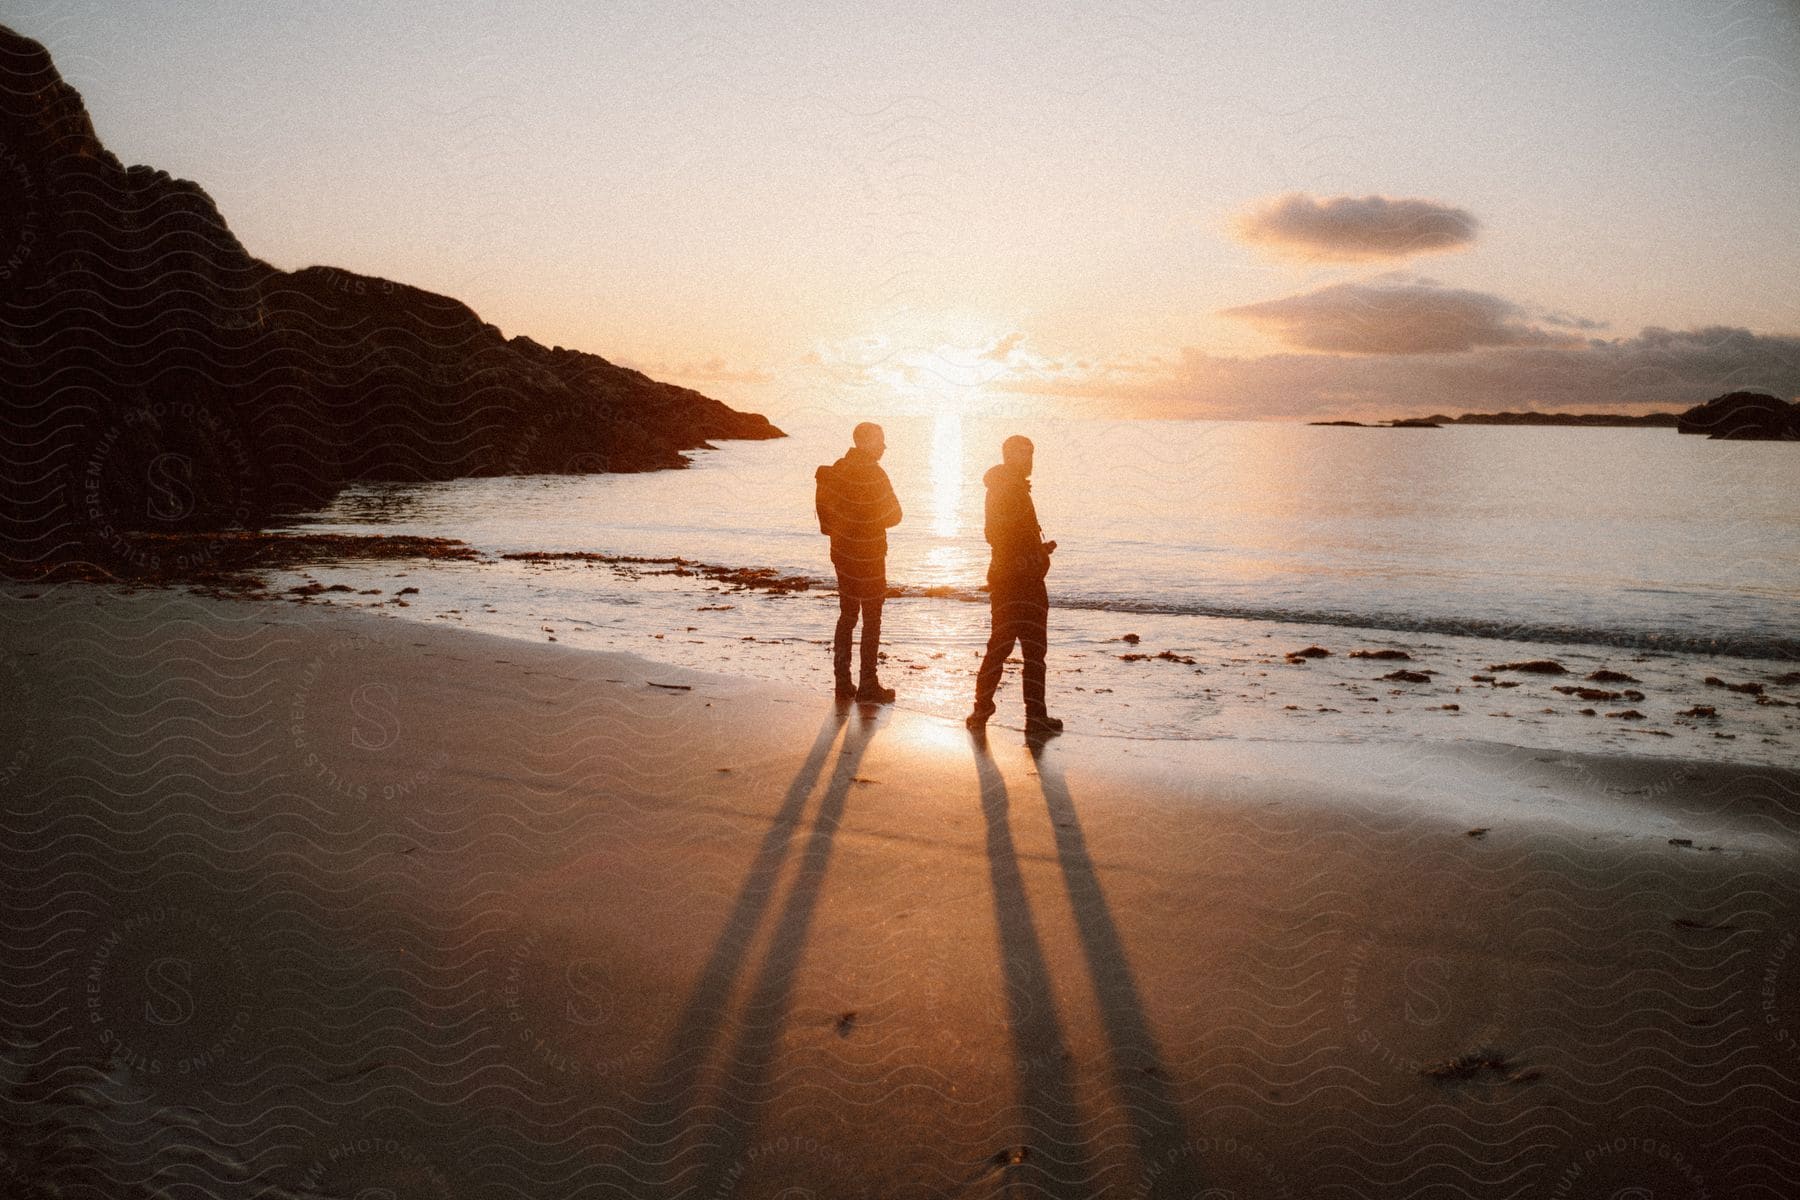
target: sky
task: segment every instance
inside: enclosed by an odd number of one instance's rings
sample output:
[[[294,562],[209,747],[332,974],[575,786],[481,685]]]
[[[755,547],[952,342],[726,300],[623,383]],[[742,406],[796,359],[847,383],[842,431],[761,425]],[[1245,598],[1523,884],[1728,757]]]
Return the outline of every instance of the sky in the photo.
[[[590,351],[772,416],[813,409],[870,413],[1026,406],[1147,416],[1313,419],[1526,408],[1641,410],[1684,406],[1742,386],[1800,396],[1800,6],[1792,0],[1468,3],[917,4],[779,3],[208,3],[201,0],[0,0],[0,20],[46,44],[116,155],[201,182],[249,250],[284,269],[326,263],[457,296],[509,334]]]

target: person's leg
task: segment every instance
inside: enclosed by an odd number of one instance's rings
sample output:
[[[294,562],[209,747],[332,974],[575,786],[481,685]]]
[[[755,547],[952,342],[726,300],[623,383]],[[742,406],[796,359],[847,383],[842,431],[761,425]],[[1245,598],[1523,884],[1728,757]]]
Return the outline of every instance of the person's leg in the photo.
[[[1022,607],[1019,618],[1019,638],[1023,660],[1023,692],[1027,718],[1046,716],[1047,603],[1037,603]]]
[[[840,608],[833,644],[833,665],[836,693],[843,698],[856,692],[851,674],[852,640],[861,605],[851,592],[848,580],[840,573],[838,581]]]
[[[860,680],[854,691],[859,702],[890,703],[895,698],[892,689],[883,687],[879,679],[878,666],[882,607],[886,594],[885,561],[877,559],[846,560],[839,565],[840,595],[852,597],[853,611],[861,616],[863,627],[860,661]],[[848,652],[846,647],[846,673]]]
[[[1028,734],[1048,734],[1060,731],[1063,726],[1060,720],[1049,715],[1046,706],[1046,668],[1048,603],[1045,589],[1040,583],[1027,602],[1022,600],[1019,611],[1019,635],[1024,663],[1022,675]]]
[[[1003,673],[1006,659],[1011,651],[1017,636],[1010,618],[1011,604],[1003,594],[991,593],[991,631],[985,654],[977,674],[973,718],[983,721],[995,711],[994,696]]]
[[[887,699],[886,693],[890,690],[883,687],[879,678],[878,663],[884,596],[878,595],[861,601],[862,627],[859,668],[860,672],[859,695],[877,699]]]

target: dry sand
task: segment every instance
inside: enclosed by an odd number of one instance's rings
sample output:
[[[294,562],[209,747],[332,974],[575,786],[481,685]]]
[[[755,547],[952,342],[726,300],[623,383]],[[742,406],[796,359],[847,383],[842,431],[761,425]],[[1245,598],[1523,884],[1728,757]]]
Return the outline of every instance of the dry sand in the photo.
[[[1037,748],[999,725],[981,747],[956,724],[598,654],[334,611],[72,586],[0,594],[0,787],[6,806],[1,1176],[10,1194],[330,1196],[1786,1196],[1800,1187],[1800,771],[1518,749],[1494,742],[1143,742],[1069,734]]]

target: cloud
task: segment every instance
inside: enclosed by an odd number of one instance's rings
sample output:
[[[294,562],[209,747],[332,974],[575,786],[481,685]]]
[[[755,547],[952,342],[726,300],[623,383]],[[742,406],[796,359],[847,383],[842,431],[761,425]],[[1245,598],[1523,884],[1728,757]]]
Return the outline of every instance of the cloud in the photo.
[[[1010,378],[1006,385],[1016,392],[1104,403],[1109,410],[1140,415],[1236,418],[1376,417],[1511,410],[1564,411],[1679,410],[1735,389],[1767,391],[1788,398],[1800,396],[1800,336],[1759,334],[1741,327],[1715,326],[1678,331],[1649,326],[1631,338],[1585,339],[1568,346],[1504,345],[1448,354],[1379,356],[1282,353],[1249,357],[1211,355],[1190,347],[1178,358],[1124,358]]]
[[[1401,258],[1423,253],[1439,253],[1463,248],[1473,243],[1480,222],[1468,211],[1426,199],[1341,196],[1317,198],[1303,192],[1286,194],[1266,201],[1237,217],[1236,230],[1240,239],[1283,255],[1315,261],[1350,262]]]
[[[985,330],[976,336],[957,337],[936,327],[901,335],[885,331],[864,333],[818,342],[801,362],[808,372],[843,388],[875,387],[899,401],[941,403],[959,396],[975,396],[988,384],[1011,373],[1038,374],[1046,359],[1027,348],[1027,334],[1017,329],[1000,334]]]
[[[1331,353],[1403,355],[1446,353],[1492,346],[1579,344],[1574,334],[1553,332],[1530,323],[1526,311],[1509,300],[1487,293],[1444,287],[1430,280],[1400,278],[1377,281],[1343,283],[1284,298],[1225,309],[1223,315],[1247,321],[1295,348]]]
[[[1602,330],[1610,327],[1610,323],[1572,315],[1558,311],[1544,314],[1541,319],[1545,324],[1588,331]]]
[[[981,355],[981,359],[1001,362],[1005,362],[1011,354],[1021,343],[1024,339],[1024,334],[1018,331],[1014,331],[997,340],[994,345]]]

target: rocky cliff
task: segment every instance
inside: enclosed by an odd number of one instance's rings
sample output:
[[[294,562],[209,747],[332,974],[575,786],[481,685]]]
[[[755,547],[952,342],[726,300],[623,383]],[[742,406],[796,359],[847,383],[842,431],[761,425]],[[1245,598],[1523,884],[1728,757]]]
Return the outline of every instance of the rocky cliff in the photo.
[[[1741,440],[1800,440],[1800,403],[1786,401],[1769,394],[1736,390],[1682,412],[1677,428],[1681,433],[1704,434],[1716,439]]]
[[[685,465],[683,452],[717,439],[782,437],[766,419],[584,353],[506,337],[459,301],[393,282],[326,267],[283,272],[247,253],[202,187],[144,166],[126,167],[100,143],[79,94],[61,79],[44,47],[0,25],[0,397],[6,416],[0,454],[0,560],[17,564],[84,556],[102,562],[129,556],[132,532],[256,526],[277,513],[319,505],[348,481],[441,479],[484,474],[650,470]]]

